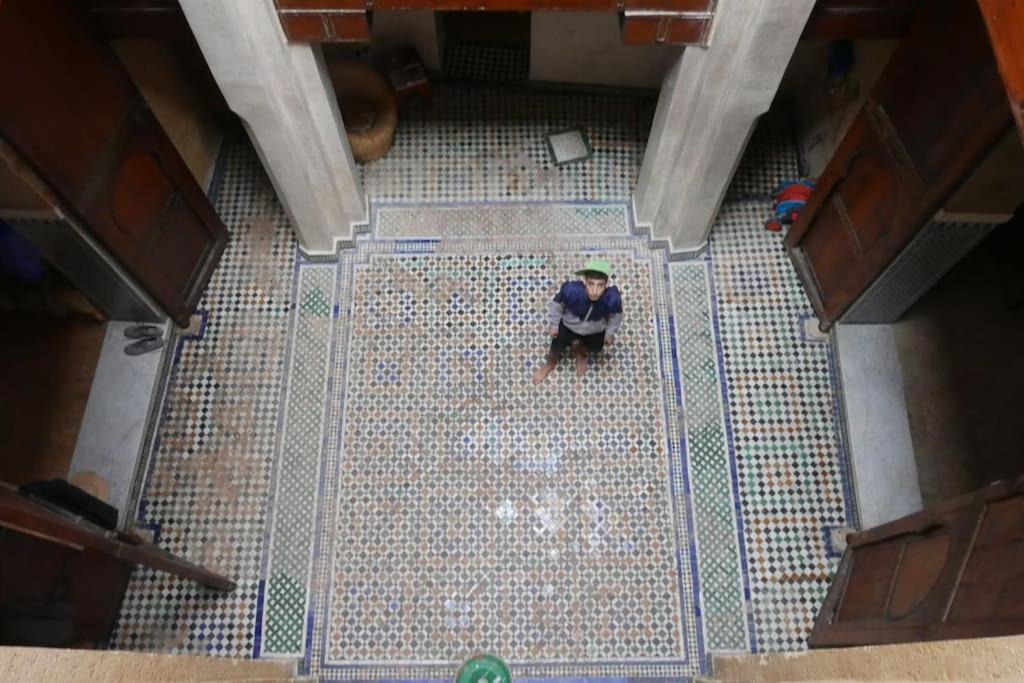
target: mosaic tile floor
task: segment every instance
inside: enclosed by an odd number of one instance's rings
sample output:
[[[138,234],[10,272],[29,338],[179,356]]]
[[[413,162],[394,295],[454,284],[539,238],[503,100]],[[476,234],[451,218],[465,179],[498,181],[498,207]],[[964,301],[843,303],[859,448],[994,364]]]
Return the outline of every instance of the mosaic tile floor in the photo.
[[[325,679],[449,679],[458,661],[483,648],[507,657],[517,678],[688,678],[706,671],[706,652],[801,649],[836,562],[825,543],[829,529],[853,522],[834,400],[830,346],[802,337],[802,320],[810,311],[776,236],[760,228],[768,205],[757,200],[727,203],[705,256],[676,262],[635,233],[628,204],[568,192],[556,201],[539,201],[566,188],[587,188],[582,170],[508,203],[454,203],[499,198],[454,186],[439,195],[411,190],[400,205],[389,192],[406,181],[394,167],[378,169],[369,230],[333,260],[308,261],[297,252],[286,218],[250,147],[229,147],[217,205],[233,237],[201,305],[205,322],[197,334],[180,338],[138,516],[164,547],[234,576],[240,589],[222,596],[162,574],[137,571],[126,596],[112,646],[136,650],[298,658],[303,672]],[[563,368],[537,389],[528,381],[544,352],[545,301],[585,256],[599,253],[613,261],[626,304],[626,328],[581,382]],[[756,189],[771,185],[788,158],[765,165],[748,157],[747,183]],[[480,188],[498,182],[483,172]]]
[[[557,200],[627,201],[637,178],[656,102],[652,99],[558,94],[493,86],[461,87],[435,83],[433,106],[413,99],[402,111],[392,148],[383,159],[360,167],[367,196],[378,202],[413,202]],[[595,156],[588,163],[554,166],[548,148],[546,134],[578,126],[586,130]]]
[[[842,440],[835,386],[834,354],[827,341],[807,338],[804,323],[812,312],[778,236],[763,230],[761,220],[770,204],[746,201],[725,205],[712,232],[712,281],[715,292],[719,352],[724,372],[724,393],[729,400],[725,426],[737,476],[756,642],[761,651],[802,650],[836,565],[827,536],[832,528],[855,525],[856,513]]]
[[[656,104],[654,97],[559,94],[520,88],[486,86],[469,87],[435,83],[433,105],[414,99],[403,107],[391,151],[382,159],[359,167],[367,197],[376,202],[571,201],[629,201],[639,173]],[[783,116],[775,114],[764,117],[756,128],[729,191],[729,199],[765,198],[783,181],[798,176],[797,157]],[[586,132],[594,156],[586,162],[555,166],[548,149],[547,134],[579,126]]]
[[[446,46],[443,71],[447,77],[473,80],[511,82],[525,82],[529,76],[529,47],[520,48],[503,46],[460,44],[456,43]]]

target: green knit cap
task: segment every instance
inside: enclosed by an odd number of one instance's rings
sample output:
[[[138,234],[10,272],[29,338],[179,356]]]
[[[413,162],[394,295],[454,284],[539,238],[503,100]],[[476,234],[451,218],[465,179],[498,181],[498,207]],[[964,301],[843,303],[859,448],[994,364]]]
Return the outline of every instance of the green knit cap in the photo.
[[[575,275],[584,275],[589,272],[599,273],[604,275],[609,278],[612,276],[612,269],[610,263],[601,259],[589,259],[586,263],[583,269],[576,271]]]

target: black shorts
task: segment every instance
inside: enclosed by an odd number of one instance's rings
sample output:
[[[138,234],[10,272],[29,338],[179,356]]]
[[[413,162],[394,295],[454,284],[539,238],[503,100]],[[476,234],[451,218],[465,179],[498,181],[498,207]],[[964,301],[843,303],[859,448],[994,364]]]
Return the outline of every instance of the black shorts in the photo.
[[[568,328],[560,321],[558,336],[552,340],[550,350],[560,354],[570,347],[574,341],[579,340],[582,345],[591,353],[595,353],[599,352],[603,349],[605,337],[605,332],[601,332],[589,335],[579,335]]]

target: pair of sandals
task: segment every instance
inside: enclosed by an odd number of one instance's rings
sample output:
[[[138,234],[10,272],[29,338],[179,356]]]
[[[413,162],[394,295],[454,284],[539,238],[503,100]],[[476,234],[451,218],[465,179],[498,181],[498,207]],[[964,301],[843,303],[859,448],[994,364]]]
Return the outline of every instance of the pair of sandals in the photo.
[[[152,351],[162,347],[164,343],[163,334],[163,330],[159,327],[155,325],[150,325],[142,324],[126,328],[124,334],[126,338],[136,340],[125,347],[124,352],[130,356],[138,356]]]

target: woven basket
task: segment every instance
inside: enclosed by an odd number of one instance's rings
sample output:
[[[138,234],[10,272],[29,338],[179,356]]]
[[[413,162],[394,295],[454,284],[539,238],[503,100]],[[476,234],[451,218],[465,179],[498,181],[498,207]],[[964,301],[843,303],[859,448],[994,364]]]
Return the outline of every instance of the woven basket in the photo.
[[[328,70],[341,112],[352,153],[356,161],[364,163],[381,158],[390,149],[397,122],[397,105],[393,90],[384,78],[370,66],[362,62],[343,61],[330,64]]]

